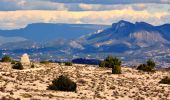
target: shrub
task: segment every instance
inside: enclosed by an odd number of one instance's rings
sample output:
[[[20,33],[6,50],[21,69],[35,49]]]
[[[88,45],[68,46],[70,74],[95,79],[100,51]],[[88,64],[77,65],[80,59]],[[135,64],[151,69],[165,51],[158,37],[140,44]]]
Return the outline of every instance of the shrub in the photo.
[[[137,70],[141,70],[147,72],[151,72],[152,70],[152,68],[146,64],[140,64],[137,68]]]
[[[0,60],[3,62],[11,62],[12,60],[9,56],[5,56]]]
[[[40,61],[41,64],[49,64],[51,62],[47,61]]]
[[[72,66],[72,63],[70,62],[65,62],[65,66]]]
[[[121,74],[121,66],[116,65],[114,66],[113,66],[112,70],[112,74]]]
[[[11,67],[14,69],[22,70],[23,69],[23,65],[19,62],[18,62]]]
[[[11,64],[15,64],[16,63],[13,59],[11,62]]]
[[[149,59],[147,62],[147,64],[140,64],[137,68],[137,70],[141,70],[147,72],[152,72],[156,64],[155,63],[155,62]]]
[[[51,85],[48,86],[49,91],[50,90],[54,90],[67,91],[76,91],[76,87],[77,87],[76,83],[69,79],[68,77],[62,75],[60,76],[59,77],[59,78],[53,80]]]
[[[147,61],[147,65],[151,67],[153,69],[155,66],[156,65],[155,62],[150,59]]]
[[[167,75],[166,77],[162,79],[159,83],[164,84],[170,84],[170,77],[169,79]]]
[[[36,67],[35,66],[32,62],[31,67],[32,68]]]
[[[101,61],[99,64],[99,67],[105,67],[105,61]]]
[[[115,74],[120,74],[121,72],[121,60],[115,57],[110,56],[109,55],[106,59],[99,64],[99,67],[105,67],[112,68],[112,73]]]
[[[19,61],[12,60],[11,63],[11,64],[15,64],[19,62]]]

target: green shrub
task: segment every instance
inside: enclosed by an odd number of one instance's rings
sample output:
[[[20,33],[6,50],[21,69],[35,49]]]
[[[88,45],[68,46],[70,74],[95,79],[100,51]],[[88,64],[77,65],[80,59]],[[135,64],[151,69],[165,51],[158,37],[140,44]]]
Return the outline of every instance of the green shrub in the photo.
[[[22,70],[23,69],[23,65],[19,62],[15,63],[12,67],[14,69]]]
[[[0,60],[3,62],[11,62],[12,60],[9,56],[5,56]]]
[[[149,59],[147,62],[147,64],[140,64],[137,68],[137,70],[141,70],[147,72],[152,72],[156,64],[155,63],[155,62]]]
[[[72,63],[70,62],[65,62],[65,66],[72,66]]]
[[[100,62],[99,67],[105,67],[112,68],[112,73],[115,74],[120,74],[121,72],[121,60],[115,57],[109,56],[103,61],[101,61],[101,64]]]
[[[112,70],[112,74],[121,74],[121,66],[116,65],[114,66],[113,66]]]
[[[40,61],[41,64],[49,64],[51,62],[47,61]]]
[[[146,64],[140,64],[137,68],[137,70],[141,70],[147,72],[151,72],[152,70],[152,68]]]
[[[166,77],[162,79],[159,83],[164,84],[170,84],[170,79],[167,75]]]
[[[150,59],[147,61],[147,65],[151,67],[152,69],[156,66],[155,62]]]
[[[105,67],[105,61],[101,61],[99,64],[99,67]]]
[[[48,86],[48,89],[51,90],[67,91],[76,91],[77,86],[76,83],[69,79],[68,77],[62,75],[60,76],[59,77],[59,78],[53,80],[51,85]]]

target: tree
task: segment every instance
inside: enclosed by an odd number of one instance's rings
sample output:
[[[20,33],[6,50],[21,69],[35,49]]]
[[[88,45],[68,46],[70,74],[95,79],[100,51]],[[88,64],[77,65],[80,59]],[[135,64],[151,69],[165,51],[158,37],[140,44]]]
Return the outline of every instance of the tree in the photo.
[[[151,67],[153,69],[155,66],[156,65],[155,62],[150,59],[147,61],[147,65]]]
[[[99,64],[99,67],[105,67],[112,68],[112,73],[115,74],[120,74],[121,72],[121,60],[117,58],[112,56],[108,56],[106,59]]]

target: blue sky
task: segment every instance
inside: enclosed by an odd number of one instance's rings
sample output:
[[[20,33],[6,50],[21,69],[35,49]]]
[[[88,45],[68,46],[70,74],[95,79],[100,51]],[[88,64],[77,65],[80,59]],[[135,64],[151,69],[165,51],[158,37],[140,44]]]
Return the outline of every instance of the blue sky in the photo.
[[[67,23],[98,24],[107,24],[107,25],[111,24],[120,20],[125,20],[133,22],[140,21],[144,21],[150,23],[154,25],[158,25],[166,23],[170,23],[170,0],[0,0],[0,29],[12,29],[25,27],[27,24],[32,23],[42,22],[49,23]]]

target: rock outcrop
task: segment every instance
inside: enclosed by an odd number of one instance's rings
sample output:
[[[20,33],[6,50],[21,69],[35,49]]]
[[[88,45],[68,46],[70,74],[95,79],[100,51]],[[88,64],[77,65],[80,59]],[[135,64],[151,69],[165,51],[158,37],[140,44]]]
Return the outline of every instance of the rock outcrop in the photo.
[[[20,59],[21,64],[25,66],[30,66],[31,64],[28,54],[26,54],[26,53],[22,55]]]

